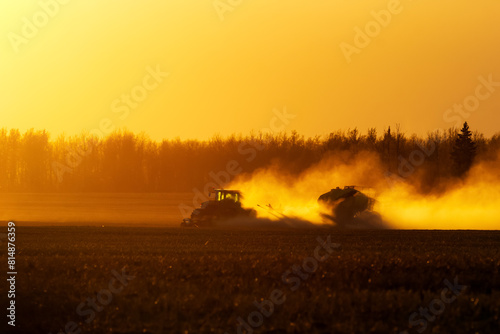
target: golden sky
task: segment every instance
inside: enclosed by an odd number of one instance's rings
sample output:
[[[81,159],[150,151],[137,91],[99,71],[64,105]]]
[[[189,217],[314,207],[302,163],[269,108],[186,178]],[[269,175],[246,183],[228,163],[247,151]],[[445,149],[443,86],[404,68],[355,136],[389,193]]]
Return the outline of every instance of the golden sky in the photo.
[[[444,129],[468,121],[473,129],[491,135],[500,131],[500,57],[499,34],[500,1],[430,0],[307,1],[291,0],[206,0],[200,1],[178,0],[112,0],[108,1],[86,0],[2,0],[0,6],[0,127],[48,129],[54,137],[63,132],[69,135],[100,129],[105,133],[112,127],[147,133],[154,139],[181,137],[205,139],[216,133],[223,135],[261,130],[276,125],[275,129],[295,130],[307,136],[322,135],[338,129],[357,128],[364,133],[370,127],[377,127],[380,134],[385,126],[399,124],[405,132],[423,134],[438,128]],[[276,115],[284,112],[295,116],[280,123]],[[465,103],[467,109],[446,110]]]

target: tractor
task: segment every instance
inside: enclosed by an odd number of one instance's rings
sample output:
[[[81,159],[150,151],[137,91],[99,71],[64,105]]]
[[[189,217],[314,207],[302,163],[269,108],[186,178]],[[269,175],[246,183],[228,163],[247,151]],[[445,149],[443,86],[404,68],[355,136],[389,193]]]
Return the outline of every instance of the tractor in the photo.
[[[256,211],[251,209],[246,209],[241,206],[241,200],[242,196],[240,191],[234,190],[215,189],[209,192],[209,199],[213,193],[214,197],[202,203],[200,207],[193,210],[190,218],[184,218],[180,226],[185,227],[200,227],[215,226],[217,221],[229,219],[237,217],[256,217]]]

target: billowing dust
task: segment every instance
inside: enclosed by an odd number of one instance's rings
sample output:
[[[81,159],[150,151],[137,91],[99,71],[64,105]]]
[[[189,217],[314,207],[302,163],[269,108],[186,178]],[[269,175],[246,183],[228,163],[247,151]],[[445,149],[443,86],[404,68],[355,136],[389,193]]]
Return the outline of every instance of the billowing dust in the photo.
[[[227,188],[240,190],[244,193],[243,206],[257,209],[258,217],[274,220],[290,217],[309,221],[318,224],[327,223],[321,214],[331,212],[331,208],[326,208],[318,203],[318,197],[333,188],[354,185],[362,192],[375,199],[374,211],[381,215],[385,224],[393,228],[410,229],[500,229],[500,159],[475,164],[464,179],[443,180],[438,191],[424,194],[417,192],[417,187],[408,180],[387,172],[383,167],[377,155],[369,152],[362,152],[355,154],[344,152],[324,159],[299,175],[289,175],[283,169],[276,166],[258,170],[250,175],[240,175]]]

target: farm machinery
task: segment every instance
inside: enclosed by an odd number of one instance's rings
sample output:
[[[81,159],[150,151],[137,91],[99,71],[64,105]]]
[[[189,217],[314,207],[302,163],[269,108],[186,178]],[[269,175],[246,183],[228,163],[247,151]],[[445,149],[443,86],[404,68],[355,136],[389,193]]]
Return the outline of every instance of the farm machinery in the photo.
[[[246,209],[241,206],[241,192],[237,190],[232,190],[216,189],[209,193],[209,197],[214,193],[214,198],[207,201],[203,202],[199,208],[193,210],[190,218],[184,218],[180,226],[187,227],[197,227],[214,226],[217,221],[239,217],[256,217],[256,211],[251,209]]]
[[[346,186],[342,188],[337,187],[319,197],[318,201],[329,209],[332,213],[322,214],[324,219],[333,223],[340,228],[380,228],[383,226],[381,216],[373,211],[375,200],[360,191],[354,186]],[[228,220],[233,218],[244,217],[257,217],[257,212],[253,209],[243,208],[241,204],[242,193],[237,190],[211,189],[209,196],[209,200],[202,203],[200,207],[193,210],[190,217],[183,219],[181,226],[186,227],[206,227],[215,226],[218,221]],[[273,208],[270,204],[265,206],[257,205],[257,207],[264,210],[269,214],[275,217],[280,221],[286,220],[294,217],[288,217]]]
[[[355,188],[355,186],[346,186],[342,189],[337,187],[319,197],[318,202],[322,203],[332,210],[331,214],[323,214],[323,217],[335,223],[338,227],[369,228],[382,227],[382,221],[380,215],[373,211],[375,200]]]

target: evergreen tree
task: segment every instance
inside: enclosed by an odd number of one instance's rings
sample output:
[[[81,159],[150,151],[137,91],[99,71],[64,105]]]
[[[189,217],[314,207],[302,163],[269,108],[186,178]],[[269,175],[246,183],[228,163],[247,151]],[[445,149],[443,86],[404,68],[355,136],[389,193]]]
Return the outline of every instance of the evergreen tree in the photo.
[[[457,176],[463,176],[470,168],[472,164],[476,154],[476,143],[472,139],[472,133],[469,129],[467,122],[465,122],[461,131],[457,134],[451,154],[451,156],[453,163],[453,169]]]

